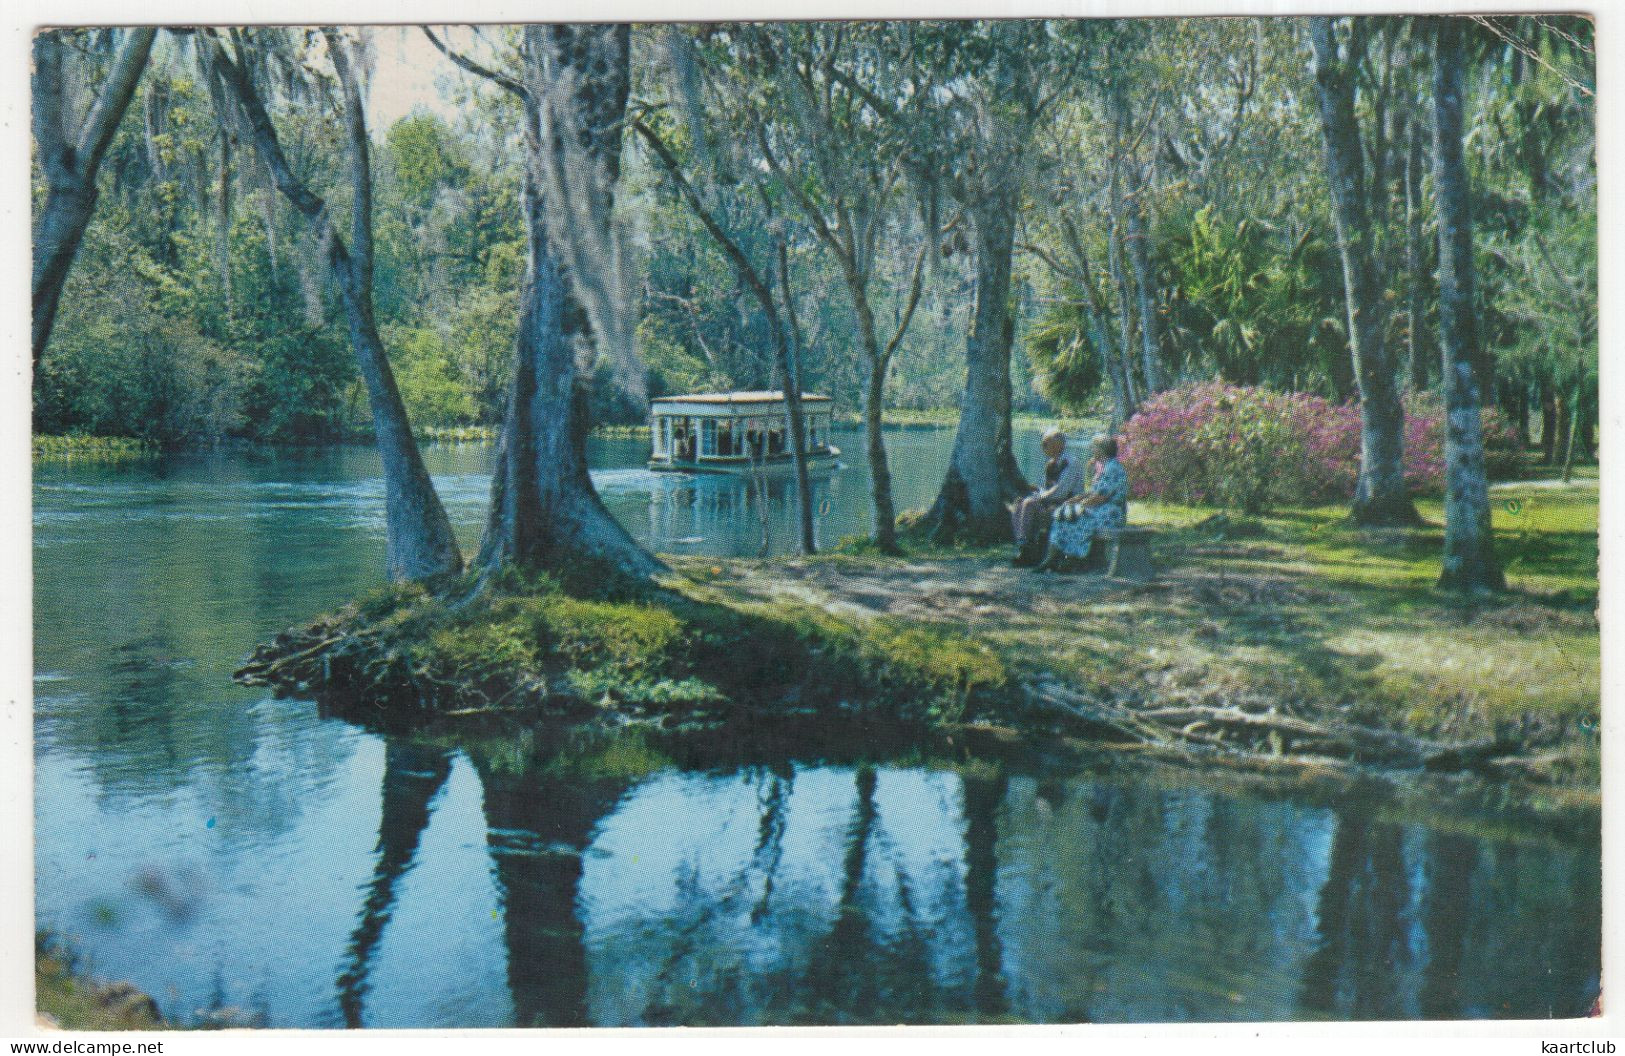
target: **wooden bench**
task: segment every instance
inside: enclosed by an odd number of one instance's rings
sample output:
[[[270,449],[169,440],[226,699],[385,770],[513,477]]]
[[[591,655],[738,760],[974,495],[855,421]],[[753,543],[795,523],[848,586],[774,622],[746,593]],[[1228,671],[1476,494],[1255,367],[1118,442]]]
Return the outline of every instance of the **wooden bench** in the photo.
[[[1154,570],[1150,555],[1150,540],[1155,533],[1152,528],[1125,527],[1104,532],[1096,537],[1107,542],[1107,576],[1142,582],[1153,578]]]

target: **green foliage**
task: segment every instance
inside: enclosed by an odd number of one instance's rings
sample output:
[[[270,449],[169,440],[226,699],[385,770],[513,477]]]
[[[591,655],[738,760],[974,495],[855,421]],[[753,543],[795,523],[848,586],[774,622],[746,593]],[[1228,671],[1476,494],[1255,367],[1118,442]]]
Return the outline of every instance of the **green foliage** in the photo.
[[[1014,174],[1024,194],[1014,283],[1015,407],[1086,407],[1103,397],[1102,347],[1129,313],[1107,268],[1112,189],[1131,193],[1146,217],[1163,372],[1179,384],[1210,379],[1350,399],[1355,393],[1316,113],[1300,20],[1172,19],[1160,20],[777,23],[671,28],[675,77],[638,75],[644,111],[758,270],[777,278],[781,243],[800,330],[803,385],[831,393],[841,414],[857,411],[865,378],[862,343],[840,266],[814,233],[792,191],[847,217],[882,337],[898,322],[916,255],[927,248],[924,296],[887,379],[894,407],[940,410],[957,402],[974,290],[974,220],[952,204],[992,172]],[[164,35],[101,170],[100,196],[34,388],[34,427],[44,433],[142,437],[167,446],[247,439],[315,443],[365,434],[369,412],[322,260],[305,223],[267,182],[244,135],[226,139],[184,38]],[[1596,421],[1596,223],[1592,27],[1584,18],[1546,15],[1499,20],[1524,48],[1474,29],[1466,146],[1473,179],[1481,329],[1504,413],[1541,388],[1580,400],[1583,422]],[[376,310],[411,416],[422,429],[489,426],[501,420],[525,261],[515,100],[456,76],[456,117],[418,111],[375,133]],[[638,344],[652,393],[777,385],[766,320],[716,245],[630,138],[617,201],[639,234]],[[1418,292],[1424,328],[1436,325],[1431,174],[1422,179],[1422,271],[1410,275],[1405,253],[1404,136],[1428,106],[1425,37],[1403,18],[1362,23],[1360,117],[1373,180],[1370,206],[1394,349],[1432,349],[1426,334],[1408,335],[1405,307]],[[327,60],[306,33],[273,27],[249,33],[281,78],[261,86],[296,167],[347,227],[350,185]],[[584,363],[596,421],[640,420],[606,369]],[[73,76],[94,84],[106,64],[88,32],[73,51]],[[761,116],[788,179],[768,178],[754,122]],[[44,202],[39,171],[31,184],[36,211]]]
[[[169,295],[155,266],[139,247],[116,235],[84,247],[82,265],[69,279],[53,341],[41,363],[35,386],[35,430],[44,433],[82,432],[96,435],[128,437],[166,445],[215,442],[238,431],[243,421],[244,396],[257,372],[252,359],[203,335],[194,321],[164,311]],[[101,267],[120,278],[102,285],[93,276]]]
[[[80,461],[114,463],[151,456],[157,452],[154,443],[126,437],[114,437],[79,435],[37,435],[32,438],[32,456],[37,461],[67,462]]]
[[[1097,343],[1099,337],[1094,318],[1075,289],[1068,289],[1066,298],[1047,307],[1043,315],[1027,334],[1026,346],[1030,362],[1046,395],[1057,404],[1070,408],[1079,407],[1089,402],[1103,385],[1102,352]]]
[[[1221,378],[1239,384],[1305,389],[1338,398],[1348,395],[1347,342],[1343,324],[1342,280],[1336,253],[1327,234],[1311,224],[1285,230],[1247,217],[1235,220],[1224,217],[1212,203],[1171,216],[1163,225],[1173,286],[1182,294],[1175,326],[1203,352]]]

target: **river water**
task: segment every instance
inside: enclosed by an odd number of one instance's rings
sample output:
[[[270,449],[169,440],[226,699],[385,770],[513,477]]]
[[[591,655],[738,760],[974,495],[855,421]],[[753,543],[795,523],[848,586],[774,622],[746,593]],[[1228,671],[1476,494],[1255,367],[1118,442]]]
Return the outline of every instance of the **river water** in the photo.
[[[370,450],[185,456],[115,468],[38,466],[34,485],[37,923],[68,937],[98,975],[135,982],[181,1023],[230,1007],[239,1020],[298,1027],[1037,1021],[1154,1021],[1575,1016],[1591,1006],[1600,973],[1599,839],[1393,813],[1356,796],[1329,803],[1237,792],[1113,764],[1050,772],[961,756],[822,757],[788,747],[719,761],[630,737],[582,744],[538,731],[441,745],[384,737],[318,714],[315,704],[233,685],[229,673],[257,642],[377,584],[382,560],[382,487]],[[640,440],[594,440],[595,479],[615,514],[661,552],[754,554],[763,542],[762,516],[743,481],[646,473]],[[430,448],[428,463],[466,546],[478,539],[491,450],[468,446]],[[849,463],[817,485],[822,541],[867,530],[867,488],[856,433],[837,436]],[[892,434],[899,509],[926,504],[946,467],[950,431]],[[770,483],[766,542],[776,552],[794,539],[786,485]],[[1035,437],[1019,437],[1029,473]]]

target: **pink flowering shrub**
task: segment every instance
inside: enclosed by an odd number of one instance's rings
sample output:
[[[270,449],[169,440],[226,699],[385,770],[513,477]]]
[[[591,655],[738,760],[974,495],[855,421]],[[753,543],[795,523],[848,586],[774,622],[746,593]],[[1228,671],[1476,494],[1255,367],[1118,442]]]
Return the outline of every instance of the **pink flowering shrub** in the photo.
[[[1255,513],[1271,508],[1348,502],[1352,498],[1360,460],[1360,416],[1357,404],[1337,404],[1309,394],[1208,383],[1165,392],[1146,402],[1124,428],[1119,455],[1129,474],[1133,496],[1183,503],[1220,506]],[[1412,401],[1407,413],[1405,436],[1406,480],[1414,493],[1435,493],[1442,490],[1444,427],[1443,405],[1435,398]],[[1492,473],[1506,468],[1516,456],[1517,434],[1492,408],[1484,411],[1485,444]]]

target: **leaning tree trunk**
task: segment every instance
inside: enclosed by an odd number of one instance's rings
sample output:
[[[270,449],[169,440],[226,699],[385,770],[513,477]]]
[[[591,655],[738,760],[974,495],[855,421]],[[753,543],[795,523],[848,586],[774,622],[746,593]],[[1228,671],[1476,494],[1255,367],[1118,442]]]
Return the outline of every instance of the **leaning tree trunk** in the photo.
[[[1013,181],[1006,181],[981,202],[974,216],[978,242],[975,314],[967,347],[966,381],[949,469],[926,522],[935,538],[945,541],[961,537],[984,542],[1009,540],[1011,527],[1005,504],[1028,490],[1016,463],[1012,446],[1010,365],[1012,334],[1009,303],[1014,236],[1019,191]]]
[[[62,44],[59,31],[43,31],[34,38],[33,123],[38,162],[47,184],[46,200],[33,230],[32,303],[32,360],[36,369],[49,340],[65,282],[96,206],[98,168],[148,62],[156,32],[155,28],[131,29],[80,130],[66,129],[68,98],[62,79]]]
[[[1561,477],[1562,483],[1567,484],[1571,482],[1577,445],[1583,441],[1583,429],[1580,422],[1581,395],[1577,382],[1572,394],[1564,461]]]
[[[1094,274],[1080,236],[1072,222],[1063,214],[1062,225],[1078,266],[1078,277],[1086,298],[1083,305],[1088,321],[1091,339],[1101,360],[1102,372],[1109,382],[1112,391],[1114,414],[1112,432],[1116,432],[1135,414],[1136,408],[1129,382],[1126,366],[1113,343],[1107,318],[1109,314],[1105,299],[1096,285]]]
[[[869,367],[864,397],[864,418],[866,455],[870,470],[873,519],[873,542],[883,553],[896,553],[898,549],[895,511],[892,494],[892,479],[883,431],[884,396],[890,356],[881,349],[873,311],[867,296],[867,279],[848,266],[846,270],[849,292],[852,298]],[[918,282],[916,278],[915,301],[918,294]]]
[[[1445,440],[1445,540],[1440,586],[1465,591],[1484,591],[1504,588],[1505,580],[1494,552],[1483,444],[1477,352],[1480,338],[1474,308],[1474,264],[1469,180],[1463,156],[1463,64],[1460,18],[1437,18],[1432,65],[1434,100],[1434,156],[1439,222],[1440,276],[1440,325],[1447,424]]]
[[[1361,463],[1352,510],[1354,521],[1370,525],[1412,525],[1420,522],[1404,481],[1403,458],[1404,413],[1394,369],[1384,338],[1385,320],[1383,293],[1376,270],[1361,143],[1355,114],[1351,76],[1338,60],[1332,19],[1320,16],[1310,20],[1317,97],[1322,121],[1324,150],[1345,287],[1349,339],[1361,398]]]
[[[542,93],[562,88],[541,75],[541,64],[532,60],[523,93],[529,158],[523,192],[528,258],[510,388],[493,477],[490,510],[477,563],[487,573],[509,564],[527,570],[548,570],[599,579],[604,572],[644,579],[665,567],[638,544],[604,506],[591,481],[586,451],[589,424],[585,383],[576,365],[580,347],[589,340],[589,324],[557,245],[562,233],[549,230],[549,214],[562,223],[567,204],[548,209],[539,180],[544,162],[539,152],[561,147],[544,141],[541,124]],[[527,26],[527,47],[535,61],[539,49],[549,48],[567,78],[560,134],[578,136],[584,159],[602,168],[608,189],[618,180],[623,119],[629,88],[629,27],[623,25]],[[607,194],[596,206],[611,209]]]
[[[210,40],[214,63],[244,114],[256,149],[269,168],[277,188],[311,224],[339,291],[358,368],[369,396],[386,493],[387,571],[393,579],[419,580],[460,570],[462,559],[451,526],[421,456],[373,316],[372,281],[371,178],[364,114],[347,51],[335,32],[329,32],[329,49],[343,87],[354,204],[352,234],[357,250],[353,257],[333,224],[326,202],[298,180],[284,155],[276,130],[243,65],[227,57],[216,41]]]
[[[1113,343],[1109,327],[1099,314],[1090,307],[1089,318],[1091,337],[1098,350],[1103,372],[1109,379],[1113,400],[1112,433],[1118,432],[1134,414],[1136,409],[1130,397],[1125,369]]]

